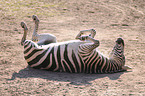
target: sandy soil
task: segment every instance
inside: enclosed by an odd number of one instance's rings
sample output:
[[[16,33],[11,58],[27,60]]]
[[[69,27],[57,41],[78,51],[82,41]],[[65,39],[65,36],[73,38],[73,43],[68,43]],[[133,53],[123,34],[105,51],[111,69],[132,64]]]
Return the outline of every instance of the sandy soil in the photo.
[[[0,1],[0,54],[0,96],[8,96],[35,95],[39,96],[40,95],[71,96],[84,96],[88,95],[101,96],[145,96],[145,9],[145,0],[55,0],[55,2],[52,0],[27,0],[23,1],[13,0],[8,0],[6,1]],[[33,30],[33,22],[31,18],[33,14],[37,15],[40,19],[40,24],[39,33],[50,33],[56,35],[58,42],[74,39],[78,32],[81,30],[93,28],[97,31],[96,39],[100,40],[101,44],[100,43],[99,49],[106,57],[114,46],[114,42],[118,37],[122,37],[125,41],[125,48],[126,64],[134,69],[130,72],[126,72],[111,74],[79,74],[61,73],[38,70],[27,68],[27,64],[23,57],[23,48],[20,44],[21,39],[23,32],[22,28],[20,26],[20,22],[24,20],[27,24],[29,29],[28,39],[31,39],[32,34]]]

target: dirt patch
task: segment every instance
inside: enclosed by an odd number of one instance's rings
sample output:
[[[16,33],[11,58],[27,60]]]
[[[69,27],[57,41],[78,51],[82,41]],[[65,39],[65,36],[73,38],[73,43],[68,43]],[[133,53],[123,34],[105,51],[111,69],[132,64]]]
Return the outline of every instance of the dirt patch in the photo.
[[[10,0],[6,1],[0,1],[0,18],[1,22],[0,27],[0,74],[0,96],[13,95],[66,95],[66,96],[73,95],[101,95],[106,96],[119,95],[119,96],[123,95],[128,96],[128,95],[141,96],[145,96],[145,66],[144,68],[145,60],[145,9],[145,5],[144,0],[83,0],[30,0],[21,1],[17,0]],[[100,43],[99,50],[107,57],[114,45],[115,40],[119,37],[122,37],[125,41],[125,47],[126,65],[127,65],[133,68],[132,72],[128,72],[111,74],[77,74],[63,73],[51,72],[40,70],[35,70],[27,67],[27,63],[25,61],[23,57],[23,48],[20,44],[21,39],[23,32],[22,28],[20,26],[20,21],[26,21],[29,31],[28,35],[28,39],[31,39],[32,34],[33,30],[33,22],[31,17],[33,14],[37,15],[40,20],[40,24],[39,33],[49,33],[54,34],[59,42],[74,39],[78,32],[81,30],[93,28],[97,31],[96,39],[100,40],[101,44]]]

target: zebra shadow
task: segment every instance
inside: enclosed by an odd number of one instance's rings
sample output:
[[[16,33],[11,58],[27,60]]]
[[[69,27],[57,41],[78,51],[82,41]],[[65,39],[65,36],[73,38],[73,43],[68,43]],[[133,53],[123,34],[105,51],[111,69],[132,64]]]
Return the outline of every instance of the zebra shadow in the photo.
[[[16,72],[12,74],[12,75],[11,79],[7,79],[10,80],[14,80],[16,78],[40,78],[50,80],[57,81],[70,82],[70,84],[77,85],[92,84],[88,82],[101,78],[107,77],[112,80],[117,80],[124,72],[115,73],[109,74],[94,74],[78,73],[73,73],[59,72],[55,72],[43,70],[35,69],[27,67],[28,68],[25,68],[21,70],[17,73]]]

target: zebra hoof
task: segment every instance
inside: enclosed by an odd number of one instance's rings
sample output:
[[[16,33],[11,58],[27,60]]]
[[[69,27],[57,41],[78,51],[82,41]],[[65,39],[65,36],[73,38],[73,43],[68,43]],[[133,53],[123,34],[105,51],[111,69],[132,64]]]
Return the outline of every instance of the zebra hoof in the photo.
[[[21,22],[21,27],[25,29],[25,30],[29,30],[28,29],[25,23],[23,22]]]
[[[32,18],[34,20],[35,22],[35,20],[39,22],[39,20],[37,16],[35,15],[33,15]]]
[[[33,15],[32,18],[34,20],[36,20],[36,15]]]
[[[21,22],[21,27],[24,28],[25,27],[25,23],[23,22]]]

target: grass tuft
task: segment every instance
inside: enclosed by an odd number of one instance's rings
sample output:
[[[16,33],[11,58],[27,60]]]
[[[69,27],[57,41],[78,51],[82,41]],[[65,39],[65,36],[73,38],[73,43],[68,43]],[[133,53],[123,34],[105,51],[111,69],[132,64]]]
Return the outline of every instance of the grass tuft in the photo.
[[[53,16],[59,13],[60,12],[56,11],[58,9],[64,5],[58,2],[49,2],[50,0],[47,1],[43,0],[1,0],[0,3],[0,10],[2,14],[0,14],[1,15],[10,16],[14,16],[16,18],[21,18],[27,16],[34,15],[32,14],[40,15]]]

